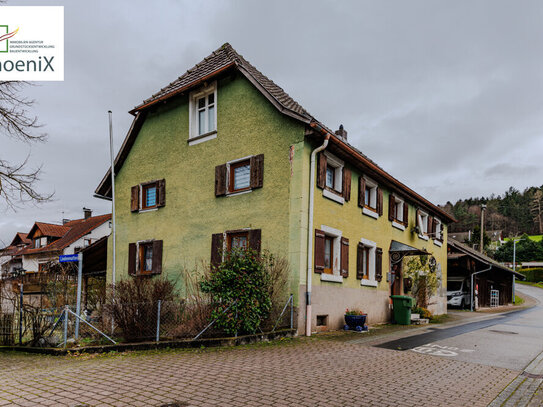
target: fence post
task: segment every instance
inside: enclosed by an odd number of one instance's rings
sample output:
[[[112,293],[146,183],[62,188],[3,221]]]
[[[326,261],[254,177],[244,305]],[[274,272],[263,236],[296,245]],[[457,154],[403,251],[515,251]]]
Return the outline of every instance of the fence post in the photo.
[[[235,334],[236,339],[238,335],[238,308],[236,305],[235,321],[236,329]],[[237,299],[236,302],[237,304]]]
[[[157,318],[156,337],[156,342],[159,342],[160,338],[160,327],[161,309],[161,300],[158,300],[157,313]]]
[[[64,333],[63,331],[64,346],[66,349],[67,345],[67,341],[68,325],[68,310],[69,306],[67,305],[65,306],[64,315]]]
[[[290,299],[290,328],[292,331],[293,327],[293,294],[291,294]]]

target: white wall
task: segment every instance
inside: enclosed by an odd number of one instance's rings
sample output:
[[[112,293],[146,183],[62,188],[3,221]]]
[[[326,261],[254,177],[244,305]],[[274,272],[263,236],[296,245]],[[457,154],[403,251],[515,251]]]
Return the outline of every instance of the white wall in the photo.
[[[111,232],[110,221],[106,221],[101,225],[94,229],[89,233],[85,235],[65,248],[63,252],[64,255],[70,254],[74,254],[74,249],[78,247],[84,247],[84,239],[92,239],[91,243],[93,243],[97,240],[105,236],[108,236]]]

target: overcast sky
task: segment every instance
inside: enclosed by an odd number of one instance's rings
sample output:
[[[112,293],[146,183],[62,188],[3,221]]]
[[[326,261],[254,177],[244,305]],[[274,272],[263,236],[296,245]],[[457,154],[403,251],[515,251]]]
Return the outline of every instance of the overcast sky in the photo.
[[[291,95],[316,118],[335,130],[342,122],[348,131],[349,141],[401,181],[437,204],[469,197],[503,193],[510,185],[519,189],[543,183],[543,2],[539,1],[303,1],[118,1],[10,1],[6,5],[63,5],[65,9],[65,82],[40,82],[24,92],[36,101],[35,111],[49,136],[48,143],[31,147],[31,164],[44,166],[40,190],[55,193],[54,201],[38,207],[26,206],[14,213],[0,205],[0,244],[9,242],[16,231],[29,231],[34,221],[60,222],[62,218],[81,218],[83,206],[92,208],[96,214],[110,212],[110,203],[94,198],[92,194],[108,168],[109,155],[107,109],[114,111],[114,138],[117,151],[132,121],[128,111],[226,42]],[[8,140],[0,134],[0,158],[15,162],[28,154],[29,146]]]

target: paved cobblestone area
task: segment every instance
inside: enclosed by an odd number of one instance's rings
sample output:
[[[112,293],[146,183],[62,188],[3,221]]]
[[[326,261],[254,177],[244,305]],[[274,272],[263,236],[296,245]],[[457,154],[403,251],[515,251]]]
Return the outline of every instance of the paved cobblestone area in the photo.
[[[52,357],[5,354],[0,354],[0,406],[14,405],[23,406],[159,406],[175,402],[182,406],[460,406],[487,406],[520,372],[406,352],[402,352],[365,346],[353,343],[324,340],[293,340],[286,343],[217,350],[170,352],[130,355],[102,356],[85,360],[73,357],[56,358]]]

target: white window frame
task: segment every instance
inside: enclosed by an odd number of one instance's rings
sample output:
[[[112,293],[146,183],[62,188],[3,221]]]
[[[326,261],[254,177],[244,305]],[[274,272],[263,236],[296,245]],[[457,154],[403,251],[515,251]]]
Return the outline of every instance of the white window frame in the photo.
[[[332,274],[321,273],[321,281],[325,281],[341,283],[343,282],[343,277],[341,274],[341,243],[342,231],[322,224],[320,229],[325,233],[325,235],[333,238],[333,245]]]
[[[217,120],[217,110],[218,105],[217,96],[217,84],[216,81],[206,87],[190,93],[189,96],[189,137],[188,142],[190,146],[198,144],[216,138],[218,125]],[[202,97],[206,97],[213,93],[214,95],[214,117],[215,129],[200,135],[198,125],[198,111],[197,100]]]
[[[401,222],[405,221],[403,219],[405,200],[395,195],[393,195],[395,200],[395,214],[394,219],[392,222],[392,226],[403,231],[405,230],[405,226]],[[401,209],[398,212],[398,208],[399,204]]]
[[[230,166],[237,163],[244,161],[249,161],[249,167],[250,165],[250,160],[252,156],[248,156],[233,160],[232,160],[226,163],[226,169],[227,173],[226,180],[226,196],[235,196],[245,194],[252,192],[252,187],[247,190],[232,192],[230,190],[230,177],[231,175]]]
[[[429,214],[421,210],[420,209],[417,218],[417,223],[420,232],[418,236],[422,239],[425,240],[429,240],[428,231],[428,220]]]
[[[324,153],[327,159],[327,166],[333,167],[335,169],[334,174],[334,182],[335,188],[330,188],[326,186],[326,179],[325,182],[325,187],[323,190],[323,196],[336,202],[342,204],[346,203],[342,195],[343,179],[344,161],[332,154],[326,151]]]
[[[363,176],[365,183],[366,188],[370,187],[370,205],[368,208],[365,204],[365,191],[363,191],[364,195],[364,206],[362,209],[362,213],[375,219],[379,219],[379,215],[377,212],[377,192],[378,184],[370,178]]]
[[[368,269],[368,279],[361,279],[361,286],[377,287],[378,283],[375,278],[376,256],[377,243],[373,241],[363,238],[361,238],[360,241],[364,247],[370,248],[369,259],[369,264],[367,265]]]
[[[434,219],[435,223],[436,221],[436,233],[433,240],[434,244],[439,247],[442,247],[442,241],[438,240],[441,238],[442,238],[443,231],[443,227],[442,223],[439,219],[435,218]]]

